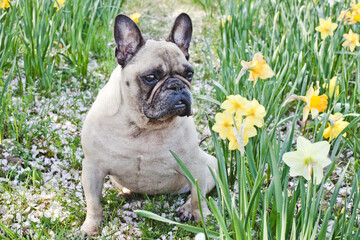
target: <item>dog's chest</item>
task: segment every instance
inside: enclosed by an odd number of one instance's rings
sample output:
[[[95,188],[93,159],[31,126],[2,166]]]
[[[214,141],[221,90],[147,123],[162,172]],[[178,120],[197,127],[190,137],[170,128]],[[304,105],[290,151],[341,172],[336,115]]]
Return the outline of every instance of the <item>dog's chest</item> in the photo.
[[[131,139],[123,139],[105,152],[113,153],[107,157],[112,160],[106,163],[106,167],[110,175],[116,176],[121,184],[126,187],[135,192],[150,193],[157,194],[155,193],[174,192],[181,191],[187,183],[182,175],[177,163],[171,154],[170,150],[174,152],[185,162],[190,160],[194,150],[189,148],[187,144],[181,144],[182,135],[175,139],[165,136],[157,136],[146,135],[141,137],[141,144],[139,138]]]

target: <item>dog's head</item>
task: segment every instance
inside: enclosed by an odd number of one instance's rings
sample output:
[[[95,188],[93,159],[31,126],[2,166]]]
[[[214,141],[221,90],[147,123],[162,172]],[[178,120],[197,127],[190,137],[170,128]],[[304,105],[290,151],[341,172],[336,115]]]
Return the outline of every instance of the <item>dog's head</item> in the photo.
[[[124,98],[131,107],[151,120],[162,120],[177,116],[190,116],[191,112],[192,96],[190,90],[191,83],[194,71],[188,61],[189,57],[188,51],[192,34],[192,23],[190,17],[186,14],[182,13],[176,19],[169,36],[166,41],[157,41],[151,40],[145,41],[137,25],[128,17],[124,15],[118,15],[115,20],[114,31],[114,35],[116,43],[115,56],[118,62],[122,67],[122,93]]]

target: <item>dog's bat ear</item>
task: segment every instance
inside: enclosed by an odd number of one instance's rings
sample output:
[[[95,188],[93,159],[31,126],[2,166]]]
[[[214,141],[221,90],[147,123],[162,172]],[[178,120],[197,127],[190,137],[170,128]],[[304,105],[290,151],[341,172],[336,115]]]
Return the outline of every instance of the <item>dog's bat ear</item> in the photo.
[[[189,16],[185,13],[181,13],[176,19],[170,34],[167,40],[174,43],[181,49],[185,56],[188,61],[189,58],[189,54],[188,50],[189,48],[192,35],[192,22]]]
[[[145,43],[145,41],[142,36],[141,32],[135,22],[128,17],[122,14],[118,14],[115,19],[114,30],[114,36],[116,44],[115,55],[118,63],[123,67],[128,63],[131,59]]]

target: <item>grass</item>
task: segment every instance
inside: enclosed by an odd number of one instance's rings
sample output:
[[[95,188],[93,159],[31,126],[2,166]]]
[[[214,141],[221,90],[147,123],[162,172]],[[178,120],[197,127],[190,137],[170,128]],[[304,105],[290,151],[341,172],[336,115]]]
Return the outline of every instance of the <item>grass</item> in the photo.
[[[344,35],[351,29],[360,34],[360,23],[346,25],[336,20],[342,10],[350,8],[350,1],[337,2],[332,6],[326,1],[295,0],[237,1],[179,0],[163,1],[67,0],[61,9],[54,8],[54,1],[13,0],[10,8],[0,10],[0,173],[1,180],[0,191],[0,236],[4,239],[78,239],[80,227],[85,218],[85,204],[80,179],[83,154],[79,134],[84,119],[100,88],[104,85],[115,66],[112,22],[116,13],[142,13],[138,24],[146,38],[164,39],[170,30],[172,22],[179,13],[188,12],[193,19],[194,31],[190,54],[196,74],[193,83],[195,118],[203,148],[217,157],[220,173],[214,174],[217,184],[206,200],[213,215],[200,223],[180,223],[175,214],[187,196],[163,195],[151,197],[142,195],[122,196],[106,182],[103,195],[104,223],[99,239],[193,239],[196,233],[203,232],[210,238],[231,239],[358,239],[360,235],[359,203],[360,199],[360,142],[359,137],[360,65],[359,46],[354,53],[342,46]],[[284,153],[296,150],[296,138],[301,135],[314,142],[325,140],[323,136],[330,114],[341,112],[349,124],[342,132],[347,134],[331,140],[329,157],[332,162],[325,170],[322,182],[318,185],[301,177],[289,177],[290,168],[281,160]],[[212,129],[215,113],[222,112],[220,105],[231,94],[238,94],[250,100],[257,99],[266,110],[263,127],[257,127],[257,135],[249,139],[244,152],[229,149],[229,141],[221,139]],[[291,94],[305,95],[309,87],[318,81],[321,94],[328,94],[328,107],[320,118],[301,123],[305,103],[298,101],[281,106]],[[236,85],[235,80],[242,68],[241,61],[251,61],[256,52],[261,52],[276,76],[258,81],[254,87],[247,72]],[[338,24],[333,36],[322,39],[315,29],[319,24],[319,19],[329,17]],[[329,80],[336,75],[339,95],[330,97]]]

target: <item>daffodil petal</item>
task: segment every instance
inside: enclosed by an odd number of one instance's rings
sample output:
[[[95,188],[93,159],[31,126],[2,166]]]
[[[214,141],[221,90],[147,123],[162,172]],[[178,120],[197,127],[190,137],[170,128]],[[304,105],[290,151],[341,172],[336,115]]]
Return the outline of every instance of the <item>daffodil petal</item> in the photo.
[[[333,162],[328,158],[321,158],[317,160],[317,164],[321,166],[323,168],[331,164]]]
[[[309,181],[311,178],[309,171],[309,169],[307,168],[302,168],[302,172],[303,171],[301,175],[307,180]]]
[[[303,109],[303,117],[302,121],[305,122],[307,121],[310,110],[311,109],[307,106],[306,105]]]
[[[275,74],[268,64],[264,64],[262,67],[262,69],[260,73],[259,72],[259,77],[262,79],[267,79],[273,77]]]
[[[299,136],[297,139],[297,151],[304,153],[306,153],[303,155],[308,155],[309,146],[311,145],[311,142],[302,136]]]
[[[291,168],[290,169],[289,175],[293,177],[298,176],[302,176],[303,174],[303,167],[300,167],[298,168],[293,167]]]
[[[230,100],[226,100],[221,104],[221,108],[223,109],[227,109],[226,110],[231,108],[232,106],[233,108],[233,105]]]
[[[284,154],[282,160],[283,158],[284,163],[290,167],[291,168],[299,168],[305,165],[303,159],[304,159],[304,155],[299,151],[296,151],[292,152],[288,152]]]
[[[317,142],[308,147],[309,153],[316,162],[319,160],[317,159],[321,159],[328,155],[330,148],[330,144],[326,141],[320,141],[322,142]]]
[[[254,55],[253,60],[254,61],[262,62],[263,60],[263,56],[261,52],[258,52]]]
[[[314,165],[313,167],[313,171],[314,183],[317,185],[321,183],[323,176],[323,168],[320,166]]]
[[[318,118],[317,117],[319,114],[319,110],[315,108],[311,108],[311,111],[312,119]]]
[[[331,133],[331,126],[329,126],[324,130],[323,135],[324,138],[329,138]]]

